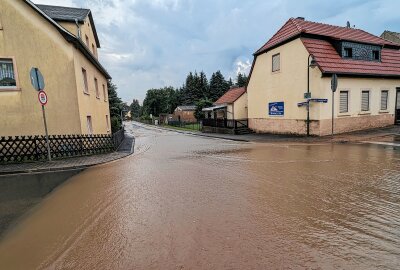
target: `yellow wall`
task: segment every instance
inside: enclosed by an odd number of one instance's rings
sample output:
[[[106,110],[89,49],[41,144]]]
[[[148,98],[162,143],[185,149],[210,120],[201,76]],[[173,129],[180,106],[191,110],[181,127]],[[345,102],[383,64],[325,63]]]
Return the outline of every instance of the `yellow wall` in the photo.
[[[244,93],[241,97],[234,102],[233,111],[234,109],[234,119],[238,120],[241,119],[246,119],[248,118],[247,105],[248,107],[247,93]]]
[[[81,37],[85,45],[86,43],[85,35],[86,36],[88,36],[89,40],[89,50],[93,53],[92,49],[92,45],[94,45],[94,54],[97,58],[97,48],[93,31],[92,26],[90,23],[89,17],[87,17],[83,25],[81,25]]]
[[[0,15],[3,28],[0,32],[0,58],[15,58],[18,77],[17,82],[18,90],[0,90],[0,136],[31,135],[44,134],[44,130],[41,107],[38,101],[37,93],[31,85],[29,74],[31,67],[38,67],[44,76],[46,85],[45,90],[49,99],[46,112],[50,134],[74,134],[87,133],[86,120],[86,115],[92,115],[94,133],[107,133],[105,115],[109,114],[108,102],[104,102],[101,84],[106,82],[105,78],[86,58],[61,36],[57,29],[23,1],[5,0],[0,0]],[[90,93],[89,97],[83,97],[81,68],[84,64],[87,71]],[[99,78],[100,101],[96,99],[94,92],[94,84],[93,80],[94,74]]]
[[[22,1],[0,0],[1,6],[0,15],[2,20],[3,28],[0,43],[0,57],[14,57],[18,73],[19,90],[4,91],[0,92],[0,106],[1,110],[0,119],[0,135],[25,135],[44,134],[41,106],[38,101],[37,93],[31,85],[29,74],[31,67],[38,67],[45,78],[46,86],[45,90],[49,100],[46,108],[49,132],[51,134],[80,133],[77,97],[73,60],[73,52],[70,45],[62,38],[58,31]]]

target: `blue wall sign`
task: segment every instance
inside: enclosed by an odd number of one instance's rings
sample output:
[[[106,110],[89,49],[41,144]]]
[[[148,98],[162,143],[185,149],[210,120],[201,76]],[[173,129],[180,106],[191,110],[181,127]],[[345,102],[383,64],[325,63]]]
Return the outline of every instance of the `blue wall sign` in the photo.
[[[272,102],[270,103],[269,104],[269,115],[272,116],[283,116],[284,114],[284,102]]]

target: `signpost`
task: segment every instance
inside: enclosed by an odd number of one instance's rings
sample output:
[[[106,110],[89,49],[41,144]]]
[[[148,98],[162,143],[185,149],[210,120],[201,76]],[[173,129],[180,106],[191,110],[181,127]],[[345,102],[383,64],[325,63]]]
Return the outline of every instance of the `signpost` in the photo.
[[[333,137],[334,133],[334,93],[336,92],[338,85],[338,78],[336,74],[333,74],[332,77],[331,81],[332,99],[332,130],[331,132]]]
[[[48,132],[46,117],[45,110],[45,105],[47,104],[48,100],[47,95],[43,90],[45,86],[44,79],[44,78],[38,68],[32,68],[30,72],[30,76],[32,85],[34,89],[38,91],[38,96],[39,104],[40,102],[42,108],[42,112],[45,130],[46,140],[47,150],[48,160],[51,161],[51,156],[49,139]]]

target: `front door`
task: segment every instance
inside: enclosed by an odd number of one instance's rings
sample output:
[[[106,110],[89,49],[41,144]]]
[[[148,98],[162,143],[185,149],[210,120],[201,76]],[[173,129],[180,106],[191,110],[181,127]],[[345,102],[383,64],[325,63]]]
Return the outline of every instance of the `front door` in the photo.
[[[396,88],[396,97],[395,114],[395,124],[400,124],[400,88]]]

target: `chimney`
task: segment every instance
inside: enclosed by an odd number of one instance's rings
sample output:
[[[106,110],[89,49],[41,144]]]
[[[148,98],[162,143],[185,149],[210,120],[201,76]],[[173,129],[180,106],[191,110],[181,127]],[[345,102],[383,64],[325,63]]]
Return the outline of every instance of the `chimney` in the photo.
[[[347,23],[347,28],[351,28],[350,22],[348,20]]]
[[[303,17],[298,17],[295,19],[302,20],[304,21],[306,19]]]

